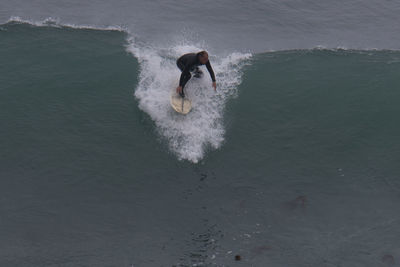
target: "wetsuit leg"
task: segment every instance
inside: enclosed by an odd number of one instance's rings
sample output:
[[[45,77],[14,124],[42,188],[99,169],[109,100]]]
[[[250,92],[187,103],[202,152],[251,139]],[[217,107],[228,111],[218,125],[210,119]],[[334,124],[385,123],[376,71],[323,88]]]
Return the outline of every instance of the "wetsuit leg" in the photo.
[[[191,77],[191,75],[189,71],[184,77],[184,85],[186,85],[187,81],[189,81]],[[182,86],[182,93],[180,94],[183,98],[185,96],[184,91],[184,87],[186,86]]]
[[[185,66],[184,65],[179,59],[178,59],[176,63],[178,68],[182,71],[183,71]]]
[[[203,73],[199,68],[200,67],[196,67],[194,70],[194,77],[197,78],[201,78]]]
[[[180,70],[183,71],[185,67],[185,65],[181,62],[180,62],[178,58],[177,63],[177,65]],[[189,79],[191,78],[191,74],[189,72],[188,74],[184,76],[184,81],[183,79],[184,83],[182,84],[186,84]],[[183,97],[185,96],[184,91],[184,86],[182,86],[182,93],[180,93],[180,96]]]

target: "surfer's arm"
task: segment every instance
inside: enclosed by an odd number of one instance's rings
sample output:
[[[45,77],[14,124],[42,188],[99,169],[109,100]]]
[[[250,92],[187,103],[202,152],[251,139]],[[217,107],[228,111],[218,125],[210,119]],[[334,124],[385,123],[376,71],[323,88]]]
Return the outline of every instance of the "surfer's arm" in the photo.
[[[214,72],[211,66],[210,61],[206,61],[208,62],[205,64],[208,71],[210,75],[213,82],[215,83],[216,81]]]
[[[208,71],[210,75],[213,82],[212,85],[215,91],[216,89],[216,82],[215,75],[211,66],[210,61],[206,61],[208,62],[205,64]]]

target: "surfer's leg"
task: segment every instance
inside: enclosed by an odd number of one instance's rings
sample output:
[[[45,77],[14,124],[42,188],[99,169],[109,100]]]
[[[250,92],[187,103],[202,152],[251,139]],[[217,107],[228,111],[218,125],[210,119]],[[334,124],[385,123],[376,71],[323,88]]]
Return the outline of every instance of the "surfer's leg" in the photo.
[[[199,78],[201,78],[203,73],[199,68],[200,67],[196,67],[194,70],[194,77]]]
[[[191,75],[189,71],[183,78],[184,78],[183,83],[184,85],[182,87],[182,93],[180,94],[183,98],[185,96],[184,91],[186,83],[188,82],[191,77]]]
[[[184,65],[179,59],[178,59],[176,63],[178,68],[182,71],[183,71],[185,66]]]
[[[183,99],[185,96],[184,87],[182,87],[182,92],[179,93],[179,94]]]

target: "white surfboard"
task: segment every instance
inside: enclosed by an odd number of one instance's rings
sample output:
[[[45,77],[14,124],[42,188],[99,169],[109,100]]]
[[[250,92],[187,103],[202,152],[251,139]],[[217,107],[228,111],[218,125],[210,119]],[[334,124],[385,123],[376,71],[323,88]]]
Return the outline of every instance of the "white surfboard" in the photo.
[[[191,108],[191,100],[190,100],[185,96],[184,98],[177,94],[175,90],[173,91],[172,92],[170,98],[170,102],[173,109],[177,112],[182,114],[186,114],[190,112]]]

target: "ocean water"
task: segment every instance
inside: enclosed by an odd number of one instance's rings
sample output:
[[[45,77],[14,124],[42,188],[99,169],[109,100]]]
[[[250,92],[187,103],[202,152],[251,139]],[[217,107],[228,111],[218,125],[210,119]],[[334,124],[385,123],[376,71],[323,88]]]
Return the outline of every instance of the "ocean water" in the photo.
[[[400,37],[399,3],[395,1],[342,1],[336,2],[256,1],[251,4],[237,1],[204,2],[86,1],[19,1],[0,2],[0,195],[0,266],[246,266],[263,267],[344,266],[400,266],[400,142],[400,90]],[[179,72],[174,62],[182,54],[207,49],[217,78],[217,92],[213,91],[207,72],[201,79],[192,79],[187,86],[187,93],[193,101],[193,110],[186,116],[177,115],[169,106],[169,93],[178,85]]]

